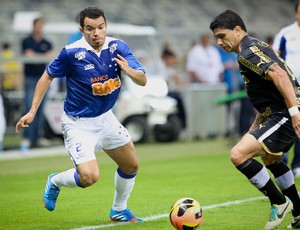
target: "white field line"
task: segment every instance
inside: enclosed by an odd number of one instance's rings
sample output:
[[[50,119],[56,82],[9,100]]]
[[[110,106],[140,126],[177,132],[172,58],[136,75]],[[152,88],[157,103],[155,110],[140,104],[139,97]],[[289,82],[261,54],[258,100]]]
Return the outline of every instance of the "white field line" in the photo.
[[[242,203],[255,201],[265,199],[267,198],[263,196],[259,196],[261,197],[257,197],[240,200],[231,201],[218,204],[214,204],[201,207],[204,209],[202,210],[205,210],[212,209],[222,207],[234,205],[238,205]],[[69,229],[72,230],[85,230],[100,229],[118,226],[127,224],[131,224],[127,222],[115,222],[117,223],[105,224],[104,225],[88,226],[79,228]],[[141,218],[145,221],[151,221],[168,217],[170,215],[167,213],[164,214],[154,215],[147,217]]]

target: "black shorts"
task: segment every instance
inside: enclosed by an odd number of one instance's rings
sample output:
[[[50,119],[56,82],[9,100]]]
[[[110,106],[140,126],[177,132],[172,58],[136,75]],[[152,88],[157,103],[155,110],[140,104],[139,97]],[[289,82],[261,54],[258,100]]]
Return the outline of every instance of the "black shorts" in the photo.
[[[273,114],[263,123],[250,132],[258,141],[262,146],[267,153],[270,154],[281,155],[289,150],[293,145],[297,137],[292,126],[291,119],[287,112],[282,112],[284,113],[279,113]]]

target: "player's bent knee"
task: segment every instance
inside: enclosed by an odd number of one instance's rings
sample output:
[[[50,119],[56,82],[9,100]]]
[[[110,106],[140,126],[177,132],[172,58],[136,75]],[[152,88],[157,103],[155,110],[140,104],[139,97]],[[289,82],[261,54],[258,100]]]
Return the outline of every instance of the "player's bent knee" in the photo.
[[[81,183],[83,187],[88,187],[96,183],[99,179],[99,174],[97,173],[89,173],[81,175],[80,176],[80,183]]]
[[[244,160],[243,157],[242,153],[241,153],[237,147],[233,147],[235,148],[231,149],[230,154],[230,159],[232,163],[236,166],[240,165]]]
[[[267,155],[262,156],[261,158],[263,162],[266,166],[271,165],[276,163],[280,160],[281,156]]]
[[[136,165],[132,165],[122,166],[124,167],[120,166],[120,170],[124,173],[128,174],[132,174],[137,173],[137,172],[139,168],[139,164],[134,164]]]
[[[132,174],[137,172],[139,168],[139,165],[137,165],[130,168],[130,174]]]

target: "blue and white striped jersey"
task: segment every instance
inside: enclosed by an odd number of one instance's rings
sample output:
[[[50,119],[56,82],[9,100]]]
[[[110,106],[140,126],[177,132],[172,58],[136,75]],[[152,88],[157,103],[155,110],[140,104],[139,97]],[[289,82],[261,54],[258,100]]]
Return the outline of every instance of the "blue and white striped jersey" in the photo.
[[[66,113],[72,116],[87,117],[93,117],[101,115],[113,107],[120,92],[121,84],[121,70],[117,64],[117,63],[112,60],[119,54],[126,59],[130,67],[136,70],[140,70],[145,71],[142,65],[132,53],[129,47],[124,41],[110,37],[106,37],[105,44],[98,54],[86,41],[83,36],[83,38],[63,48],[59,56],[48,65],[46,70],[49,75],[55,78],[59,78],[66,77],[67,93],[64,105],[64,109]]]

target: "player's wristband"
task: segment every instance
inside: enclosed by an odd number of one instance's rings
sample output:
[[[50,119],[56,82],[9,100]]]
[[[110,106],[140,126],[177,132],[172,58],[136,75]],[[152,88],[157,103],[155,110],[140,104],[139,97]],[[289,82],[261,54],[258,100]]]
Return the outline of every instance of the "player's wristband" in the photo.
[[[288,111],[291,117],[299,113],[299,110],[297,106],[294,106],[290,108],[289,107]]]

